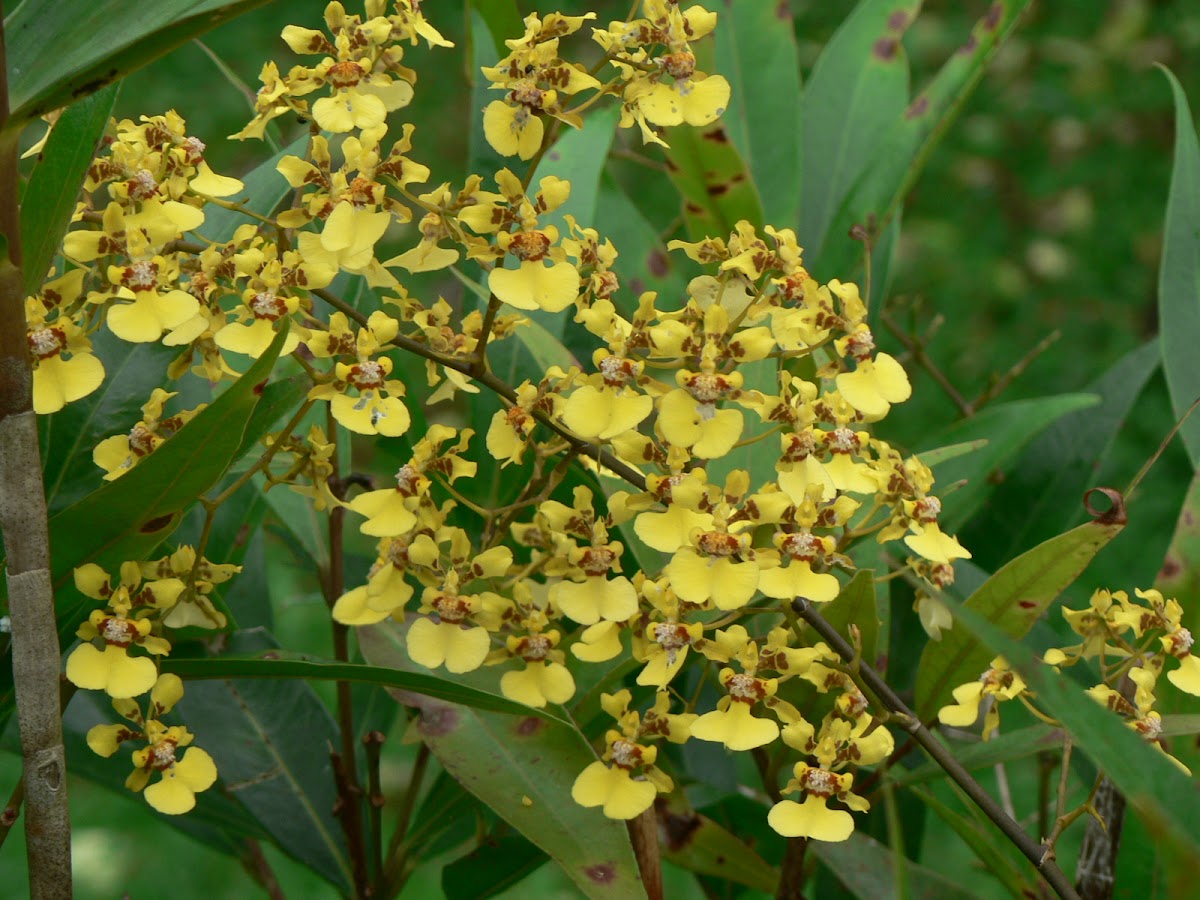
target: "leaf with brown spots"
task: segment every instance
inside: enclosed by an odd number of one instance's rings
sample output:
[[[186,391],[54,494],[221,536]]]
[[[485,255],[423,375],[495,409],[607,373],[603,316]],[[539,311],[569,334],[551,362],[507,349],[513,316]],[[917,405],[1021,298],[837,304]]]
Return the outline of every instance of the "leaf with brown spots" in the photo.
[[[660,800],[655,807],[659,828],[664,859],[678,867],[697,874],[721,879],[767,893],[774,893],[779,880],[779,872],[741,839],[712,819],[687,808],[682,798],[672,798],[672,801]]]
[[[835,213],[870,160],[879,141],[903,111],[909,96],[909,72],[901,38],[917,16],[920,0],[867,0],[857,5],[820,54],[804,92],[801,106],[802,172],[798,235],[809,259],[819,259]],[[835,277],[849,278],[848,272]]]
[[[746,163],[726,130],[723,120],[719,119],[712,124],[701,128],[682,126],[666,129],[666,139],[670,146],[666,153],[670,177],[680,194],[684,204],[684,217],[690,240],[699,240],[706,236],[723,236],[731,232],[737,221],[745,218],[758,228],[764,224],[762,205]],[[702,45],[697,48],[699,65],[705,71],[712,71],[713,48]]]
[[[930,84],[917,96],[873,145],[870,159],[838,206],[820,251],[816,274],[821,278],[847,277],[862,258],[863,245],[848,235],[854,224],[867,224],[875,241],[898,214],[904,200],[943,134],[950,126],[985,73],[988,63],[1012,32],[1022,12],[1029,6],[1030,0],[998,0],[977,24],[961,48],[946,62]]]

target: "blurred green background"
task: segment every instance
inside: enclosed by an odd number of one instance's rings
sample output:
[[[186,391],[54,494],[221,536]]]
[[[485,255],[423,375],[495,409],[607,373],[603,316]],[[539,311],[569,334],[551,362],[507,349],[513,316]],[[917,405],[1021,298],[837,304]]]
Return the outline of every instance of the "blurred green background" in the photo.
[[[1170,90],[1154,63],[1169,65],[1195,103],[1200,101],[1200,5],[1182,0],[1112,0],[1087,3],[1035,3],[932,158],[908,200],[892,283],[890,315],[902,327],[918,335],[941,323],[926,349],[934,365],[965,398],[973,397],[1055,331],[1061,337],[1005,390],[1004,400],[1082,390],[1122,356],[1156,334],[1156,280],[1174,129]],[[121,117],[177,109],[208,146],[207,157],[218,173],[240,175],[268,153],[260,143],[225,141],[249,117],[247,97],[217,68],[213,55],[254,91],[262,61],[274,57],[284,69],[295,61],[277,35],[288,22],[317,27],[324,2],[274,2],[204,37],[205,47],[187,45],[126,80],[116,108]],[[76,820],[78,897],[148,896],[167,887],[175,896],[248,896],[254,890],[236,863],[169,829],[139,800],[77,780],[72,786]],[[461,182],[466,168],[470,103],[464,0],[425,2],[427,17],[459,47],[450,51],[414,47],[404,60],[420,72],[415,103],[392,120],[419,122],[411,155],[434,169],[429,183]],[[989,2],[929,2],[904,38],[916,91],[959,46]],[[1156,376],[1132,416],[1103,475],[1120,487],[1131,477],[1172,424],[1161,376]],[[1190,469],[1182,452],[1171,448],[1159,464],[1134,512],[1135,540],[1157,548],[1169,535]],[[296,649],[327,653],[328,627],[324,604],[300,580],[289,592],[286,571],[272,571],[272,598],[282,641]],[[888,419],[888,436],[912,446],[959,417],[957,406],[928,373],[909,362],[915,396]],[[853,3],[791,1],[804,76]],[[666,182],[628,157],[657,154],[625,131],[613,175],[651,198]],[[332,895],[299,866],[266,848],[287,895],[305,898]],[[0,882],[11,897],[24,894],[22,836],[14,832],[0,856]],[[600,22],[626,15],[628,0],[591,3],[519,3],[522,11],[598,11]],[[575,896],[568,882],[547,866],[511,895]],[[425,897],[439,894],[437,861],[413,879],[403,896]],[[389,782],[402,786],[411,755],[395,740],[389,748]],[[677,218],[671,208],[656,210],[644,207],[667,237]],[[7,754],[0,784],[11,784],[20,766]],[[1097,576],[1124,577],[1123,563],[1100,564]],[[963,538],[970,548],[999,538],[977,530]],[[1151,576],[1161,562],[1161,552],[1142,561]],[[447,296],[462,291],[455,281],[436,285]],[[113,787],[124,777],[123,764],[112,761]],[[896,353],[900,345],[888,334],[880,342]],[[946,871],[964,882],[972,872]]]

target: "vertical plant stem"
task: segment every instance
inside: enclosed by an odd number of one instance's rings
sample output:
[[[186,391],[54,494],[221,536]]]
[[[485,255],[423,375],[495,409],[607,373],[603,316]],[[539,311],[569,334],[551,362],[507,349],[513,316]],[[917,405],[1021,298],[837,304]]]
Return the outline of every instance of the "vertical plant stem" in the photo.
[[[787,841],[781,868],[780,880],[776,892],[776,900],[804,900],[805,862],[808,839],[803,837],[790,837]]]
[[[27,347],[18,196],[18,129],[9,122],[7,71],[3,26],[0,20],[0,234],[6,247],[0,249],[0,522],[7,561],[6,576],[12,625],[12,661],[23,762],[27,856],[32,898],[69,898],[72,892],[69,813],[59,694],[61,663],[53,600],[47,520],[36,420],[32,407],[32,369]]]
[[[378,731],[372,731],[363,736],[363,743],[366,749],[367,763],[369,816],[370,820],[370,844],[371,874],[373,879],[378,879],[383,870],[382,809],[386,801],[381,784],[380,764],[381,748],[386,739],[385,735]]]
[[[663,900],[664,892],[661,857],[658,841],[658,831],[657,816],[652,806],[636,818],[626,821],[627,828],[638,865],[643,885],[649,900]]]
[[[1125,797],[1108,778],[1104,776],[1093,800],[1095,816],[1089,817],[1080,851],[1076,874],[1076,887],[1083,900],[1110,900],[1113,896],[1115,885],[1115,870],[1126,806]]]
[[[340,735],[340,762],[341,774],[338,780],[340,818],[346,838],[354,876],[356,896],[366,897],[369,883],[361,805],[362,791],[358,780],[351,686],[349,682],[339,680],[336,684],[337,719]],[[326,603],[331,610],[344,590],[344,567],[343,534],[345,510],[341,505],[332,505],[328,517],[329,567],[324,583]],[[338,424],[330,412],[327,417],[327,430],[334,448],[330,461],[335,475],[330,491],[340,500],[345,492],[339,473],[339,449],[337,439]],[[349,661],[349,628],[331,618],[334,659],[344,662]]]

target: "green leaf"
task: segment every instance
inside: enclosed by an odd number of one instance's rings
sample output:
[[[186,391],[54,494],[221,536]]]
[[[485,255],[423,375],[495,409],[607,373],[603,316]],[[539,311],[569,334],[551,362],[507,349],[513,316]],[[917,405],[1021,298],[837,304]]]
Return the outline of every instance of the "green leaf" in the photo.
[[[949,460],[975,452],[987,446],[989,440],[985,438],[980,438],[974,440],[943,446],[934,449],[922,451],[920,455],[921,461],[932,468]]]
[[[270,383],[263,389],[244,430],[242,440],[234,454],[234,459],[239,459],[248,453],[272,430],[280,425],[280,421],[286,414],[295,412],[306,397],[313,381],[305,374],[299,374]]]
[[[594,751],[579,732],[566,724],[532,717],[517,718],[465,708],[410,694],[400,700],[421,710],[416,730],[443,767],[477,798],[558,863],[586,896],[598,898],[636,898],[645,896],[624,824],[604,817],[600,810],[580,808],[571,798],[571,788],[578,773],[597,758]],[[362,652],[373,664],[411,671],[415,665],[409,660],[400,627],[389,623],[357,629]],[[492,684],[497,677],[493,669],[463,677],[463,682],[481,678]]]
[[[190,681],[177,709],[200,745],[214,757],[223,786],[263,825],[277,846],[344,891],[351,882],[350,868],[332,810],[338,797],[328,748],[341,746],[336,724],[311,687],[302,681],[277,679]],[[263,632],[242,632],[232,638],[234,652],[251,652],[271,646],[275,641]],[[221,662],[216,660],[170,660],[174,663]]]
[[[895,214],[943,135],[961,110],[985,71],[987,63],[1014,29],[1017,20],[1031,0],[997,0],[975,26],[967,40],[943,66],[934,79],[909,105],[903,114],[873,146],[873,155],[838,208],[828,231],[828,238],[820,249],[819,270],[831,277],[850,271],[862,254],[862,244],[848,235],[854,224],[864,225],[874,240]]]
[[[921,789],[913,789],[913,793],[923,804],[937,815],[974,853],[983,865],[984,870],[1002,883],[1014,897],[1037,895],[1023,873],[1003,850],[1009,844],[997,827],[989,821],[976,821],[952,809],[932,792]]]
[[[380,666],[346,663],[273,649],[256,656],[222,656],[202,658],[168,658],[161,662],[162,671],[175,673],[186,680],[207,679],[273,679],[286,678],[310,680],[342,681],[383,686],[414,693],[478,709],[525,717],[533,716],[564,725],[569,723],[551,711],[534,709],[497,694],[471,687],[454,678],[445,678],[423,672],[404,671]]]
[[[71,579],[74,567],[92,561],[112,572],[124,561],[141,559],[174,532],[186,508],[221,478],[234,461],[247,423],[259,398],[259,386],[268,377],[288,332],[284,327],[269,347],[243,376],[135,468],[117,480],[108,483],[50,519],[49,528],[52,553],[51,576],[56,589],[56,612],[60,642],[64,648],[73,641],[78,624],[95,604],[72,589],[60,591]],[[7,665],[0,665],[0,711],[7,715],[13,702],[11,672]]]
[[[480,802],[445,771],[441,770],[423,799],[410,827],[406,840],[410,859],[430,859],[464,845],[477,832]]]
[[[159,0],[153,3],[131,4],[123,0],[97,0],[68,9],[58,0],[22,0],[5,19],[12,121],[16,124],[67,105],[110,84],[207,31],[267,2],[262,0]]]
[[[728,78],[733,94],[723,120],[726,130],[747,163],[762,202],[765,221],[781,227],[792,227],[796,220],[800,191],[800,117],[796,102],[801,93],[799,63],[792,14],[786,5],[752,0],[726,0],[716,32],[716,71]]]
[[[666,836],[661,845],[664,860],[688,871],[745,886],[755,890],[773,894],[779,884],[779,872],[744,841],[709,817],[681,807],[679,803],[668,800],[666,806],[659,810],[660,834]]]
[[[1099,405],[1065,414],[1032,441],[1006,475],[1002,489],[996,492],[959,538],[973,551],[974,562],[990,572],[1018,553],[1047,540],[1078,523],[1086,515],[1079,500],[1092,481],[1159,364],[1158,343],[1153,340],[1128,353],[1088,387],[1088,392],[1102,398]]]
[[[1200,714],[1191,714],[1166,715],[1162,717],[1162,735],[1166,737],[1195,735],[1200,733]]]
[[[970,518],[992,492],[994,485],[989,479],[993,472],[1003,472],[1029,442],[1054,421],[1071,412],[1094,406],[1101,401],[1095,394],[1064,394],[1055,396],[1009,402],[988,407],[974,417],[961,421],[932,440],[929,445],[934,448],[957,443],[986,439],[988,443],[980,451],[945,462],[938,468],[937,479],[941,486],[964,479],[968,482],[965,486],[942,498],[941,526],[948,533],[954,533]]]
[[[1177,520],[1174,532],[1162,566],[1154,582],[1154,587],[1162,591],[1165,597],[1178,599],[1183,606],[1187,618],[1194,616],[1200,600],[1200,473],[1193,478]],[[1163,715],[1163,735],[1200,733],[1200,726],[1195,733],[1186,729],[1200,725],[1200,716],[1192,715],[1196,708],[1196,698],[1176,690],[1161,691],[1156,707]],[[1175,741],[1170,743],[1170,752],[1195,771],[1200,764],[1200,746],[1194,741]]]
[[[113,85],[68,107],[55,124],[32,172],[21,200],[21,235],[25,292],[32,295],[39,290],[58,252],[86,174],[109,119],[119,89]]]
[[[810,846],[814,853],[852,893],[865,900],[895,895],[893,851],[862,832],[855,831],[847,841],[831,843],[811,840]],[[977,895],[953,882],[937,871],[906,860],[904,864],[910,897],[932,900],[973,900]]]
[[[1200,148],[1187,99],[1179,82],[1168,69],[1160,67],[1171,86],[1175,104],[1176,126],[1174,160],[1167,204],[1163,246],[1159,272],[1159,327],[1163,364],[1175,417],[1182,417],[1200,396],[1200,363],[1195,352],[1195,341],[1200,332]],[[1200,416],[1192,415],[1182,426],[1180,434],[1195,469],[1200,469]]]
[[[497,840],[485,839],[475,850],[443,868],[441,884],[447,900],[483,900],[508,890],[549,861],[547,855],[520,834],[510,833]]]
[[[73,778],[84,778],[111,792],[112,816],[122,816],[120,811],[135,806],[146,806],[144,798],[124,788],[123,781],[129,772],[128,755],[121,753],[110,759],[99,757],[87,747],[86,733],[93,725],[113,723],[118,718],[103,692],[79,691],[72,697],[63,719],[67,767]],[[214,789],[197,794],[197,806],[185,816],[160,816],[158,823],[173,827],[222,853],[236,855],[242,851],[242,841],[247,838],[270,841],[270,836],[234,796]],[[6,732],[5,743],[12,742],[10,749],[19,756],[21,751],[15,728]]]
[[[497,54],[483,65],[491,65],[497,60],[506,56],[511,52],[505,43],[506,39],[517,39],[524,33],[524,25],[516,0],[468,0],[468,7],[472,15],[478,15],[486,25],[494,39],[491,44]],[[491,53],[490,47],[486,52],[480,51],[481,57]],[[473,31],[472,38],[477,38]]]
[[[841,634],[851,641],[849,625],[853,624],[859,629],[863,659],[869,664],[874,665],[877,658],[880,627],[873,570],[861,568],[843,588],[836,598],[820,607],[821,615]]]
[[[236,198],[246,210],[262,216],[270,216],[293,190],[276,166],[286,156],[304,157],[310,137],[306,134],[294,141],[282,150],[260,164],[241,178],[245,188]],[[210,204],[205,210],[205,222],[198,231],[208,239],[217,243],[223,243],[232,239],[235,231],[241,225],[257,221],[243,212]]]
[[[565,215],[572,215],[581,227],[594,227],[597,211],[600,183],[619,117],[619,108],[614,105],[601,107],[587,113],[582,129],[567,128],[545,155],[539,165],[530,188],[530,192],[535,192],[540,179],[546,176],[554,176],[570,181],[571,189],[567,201],[559,208],[539,219],[539,223],[556,225],[561,234],[566,234]],[[566,320],[567,316],[563,313],[559,318]]]
[[[743,160],[719,121],[701,128],[686,126],[666,129],[670,149],[666,152],[671,178],[682,198],[688,234],[693,241],[709,236],[723,236],[729,234],[739,220],[747,220],[758,229],[764,224],[761,202]]]
[[[805,87],[800,107],[802,170],[798,236],[808,259],[819,260],[832,219],[890,127],[903,112],[909,96],[909,77],[906,55],[900,38],[917,17],[921,0],[865,0],[859,3],[825,46]]]
[[[52,573],[56,586],[68,581],[74,567],[88,560],[105,566],[136,558],[162,540],[174,525],[183,509],[211,487],[231,465],[262,388],[286,339],[287,328],[279,332],[271,345],[237,381],[154,452],[121,478],[109,483],[50,520],[51,543],[55,549]]]
[[[1095,555],[1125,527],[1124,515],[1099,517],[1035,547],[1003,566],[960,606],[990,624],[991,628],[1011,638],[1023,637],[1056,599],[1083,571]],[[977,640],[974,629],[967,628],[956,615],[953,627],[943,632],[940,641],[930,641],[922,654],[917,673],[915,695],[917,713],[926,721],[949,700],[953,687],[977,679],[994,657],[993,649]]]
[[[488,143],[484,135],[482,110],[492,101],[501,97],[501,92],[490,89],[490,83],[480,72],[481,67],[494,66],[497,61],[510,52],[503,44],[505,35],[493,35],[488,18],[479,7],[492,5],[490,0],[471,5],[468,21],[471,54],[467,76],[471,85],[469,115],[467,173],[494,173],[516,161],[500,156]],[[486,179],[484,189],[491,187]],[[524,32],[520,30],[514,37]]]
[[[288,332],[284,327],[270,346],[243,376],[135,468],[117,480],[108,483],[50,519],[49,528],[53,552],[51,573],[56,589],[68,583],[76,566],[92,561],[113,572],[122,561],[141,559],[175,530],[186,508],[220,479],[233,463],[248,421],[259,398],[259,386],[268,377]],[[72,590],[59,591],[56,606],[60,639],[64,647],[73,640],[76,627],[93,603]],[[6,688],[0,708],[11,700]]]

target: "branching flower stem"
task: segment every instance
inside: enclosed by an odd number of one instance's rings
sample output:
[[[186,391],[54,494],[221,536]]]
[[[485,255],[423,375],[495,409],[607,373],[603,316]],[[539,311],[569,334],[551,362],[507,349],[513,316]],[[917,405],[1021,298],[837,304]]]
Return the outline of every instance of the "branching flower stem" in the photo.
[[[1054,861],[1048,848],[1035,840],[1014,821],[968,772],[947,747],[942,744],[896,694],[873,668],[860,660],[857,665],[859,676],[892,715],[892,721],[909,731],[913,738],[938,764],[1039,871],[1059,897],[1069,900],[1078,900],[1078,895],[1071,883]],[[814,629],[821,638],[845,661],[855,660],[855,651],[846,639],[806,599],[798,598],[792,604],[795,613]]]
[[[337,715],[340,737],[340,764],[342,777],[337,780],[339,815],[346,838],[354,878],[356,897],[368,896],[367,854],[361,809],[362,793],[358,778],[356,754],[358,745],[355,737],[351,683],[339,680],[336,684]],[[329,567],[323,580],[326,601],[331,610],[344,591],[344,562],[343,539],[345,508],[340,504],[331,504],[328,514]],[[335,473],[329,488],[337,500],[343,500],[345,485],[339,474],[338,425],[330,410],[327,421],[327,432],[334,447],[330,462]],[[349,627],[331,618],[333,653],[338,662],[349,662]]]

